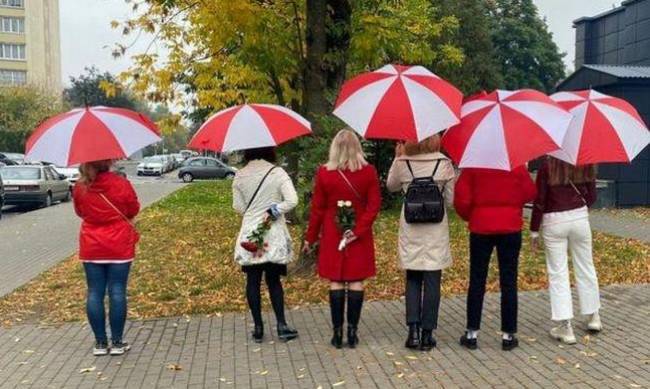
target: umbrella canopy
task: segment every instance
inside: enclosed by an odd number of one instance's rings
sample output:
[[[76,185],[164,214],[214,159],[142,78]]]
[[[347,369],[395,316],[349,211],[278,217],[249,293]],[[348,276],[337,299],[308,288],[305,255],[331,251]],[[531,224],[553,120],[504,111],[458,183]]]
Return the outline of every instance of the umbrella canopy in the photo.
[[[339,96],[333,113],[345,122],[362,136],[369,139],[388,139],[420,141],[454,125],[459,123],[463,94],[452,85],[421,66],[387,65],[373,72],[362,74],[344,83]]]
[[[570,92],[560,92],[550,96],[553,100],[572,113],[575,117],[563,142],[561,150],[550,153],[550,155],[575,165],[592,164],[606,162],[629,162],[641,152],[650,142],[650,132],[634,107],[624,100],[606,95],[593,90]]]
[[[157,126],[146,116],[127,109],[97,106],[76,109],[53,117],[42,123],[27,140],[25,160],[50,162],[60,166],[71,166],[81,163],[101,160],[126,158],[145,147],[161,140]]]
[[[262,104],[246,104],[225,109],[215,114],[205,122],[191,140],[187,147],[200,150],[211,150],[219,152],[223,152],[255,148],[276,146],[295,138],[311,133],[311,124],[304,118],[288,108],[276,105]]]
[[[485,96],[472,99],[462,106],[461,123],[447,131],[442,140],[444,148],[461,168],[486,168],[504,170],[511,170],[531,160],[560,148],[573,116],[544,94],[537,91],[524,89],[516,91],[497,90]]]

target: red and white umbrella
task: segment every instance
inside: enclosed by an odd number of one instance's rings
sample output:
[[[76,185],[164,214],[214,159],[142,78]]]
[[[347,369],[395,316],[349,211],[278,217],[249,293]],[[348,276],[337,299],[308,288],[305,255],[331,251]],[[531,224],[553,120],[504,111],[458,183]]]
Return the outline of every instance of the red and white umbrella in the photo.
[[[516,91],[497,90],[485,96],[470,100],[462,106],[461,123],[447,131],[443,137],[443,146],[460,168],[486,168],[504,170],[511,170],[533,159],[558,149],[561,145],[573,116],[543,93],[525,89]]]
[[[568,131],[560,150],[550,153],[550,155],[575,165],[592,164],[606,162],[629,162],[641,152],[650,142],[650,132],[635,108],[624,100],[606,95],[593,90],[570,92],[560,92],[550,96],[553,100],[571,112],[575,117]]]
[[[127,158],[142,148],[160,141],[159,131],[157,127],[150,119],[143,115],[127,109],[97,106],[95,107],[79,108],[53,117],[42,123],[27,140],[26,146],[25,159],[29,161],[43,161],[52,163],[59,166],[71,166],[81,163],[102,160]]]
[[[225,109],[215,114],[205,122],[191,140],[187,147],[200,150],[211,150],[219,152],[225,152],[255,148],[276,146],[295,138],[311,133],[311,123],[295,112],[283,106],[264,104],[246,104]]]
[[[345,122],[362,136],[369,139],[390,139],[419,141],[459,123],[463,94],[452,85],[421,66],[387,65],[373,72],[362,74],[344,83],[335,106],[334,114]]]

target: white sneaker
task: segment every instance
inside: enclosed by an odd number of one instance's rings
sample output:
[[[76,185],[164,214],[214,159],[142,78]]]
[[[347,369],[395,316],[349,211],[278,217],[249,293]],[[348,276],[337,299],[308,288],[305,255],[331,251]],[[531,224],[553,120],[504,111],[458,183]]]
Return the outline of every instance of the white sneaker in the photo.
[[[113,342],[110,351],[110,355],[114,356],[118,355],[122,355],[129,351],[131,347],[128,343],[124,342]]]
[[[568,323],[563,323],[560,325],[551,329],[550,332],[550,336],[555,339],[560,341],[566,344],[576,344],[576,339],[571,325],[569,321]]]
[[[600,332],[602,329],[602,324],[600,319],[599,312],[597,311],[591,315],[590,319],[587,325],[588,330],[596,332]]]
[[[107,342],[96,342],[94,347],[93,350],[93,355],[96,356],[103,356],[108,354],[109,353],[108,344]]]

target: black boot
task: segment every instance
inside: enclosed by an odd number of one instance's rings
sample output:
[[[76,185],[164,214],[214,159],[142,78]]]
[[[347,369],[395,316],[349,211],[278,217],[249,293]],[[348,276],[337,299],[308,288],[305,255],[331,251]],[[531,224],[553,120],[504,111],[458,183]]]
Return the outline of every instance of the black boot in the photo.
[[[343,340],[343,332],[342,334],[345,308],[345,290],[341,289],[342,290],[330,290],[329,294],[332,325],[333,329],[333,336],[331,342],[332,345],[337,348],[341,348]]]
[[[415,324],[409,324],[409,330],[408,337],[405,343],[405,347],[411,349],[417,349],[420,345],[420,330],[419,325]]]
[[[278,338],[283,341],[288,341],[294,339],[298,337],[298,331],[284,323],[278,323],[277,328]]]
[[[422,332],[422,336],[420,348],[423,351],[429,351],[435,347],[436,345],[436,341],[434,337],[433,336],[433,331],[431,330],[424,330],[423,328]]]
[[[359,342],[359,339],[357,333],[357,327],[353,326],[348,326],[347,334],[347,338],[348,346],[351,348],[356,348]]]
[[[252,336],[255,343],[262,343],[264,335],[263,325],[255,325],[254,329],[252,333]]]
[[[506,351],[510,351],[517,347],[518,347],[519,343],[517,338],[513,335],[511,335],[510,339],[502,339],[502,350]]]
[[[471,338],[473,339],[468,338],[468,332],[466,331],[464,335],[460,337],[460,345],[467,348],[471,350],[474,350],[478,348],[477,342],[477,338]]]
[[[343,339],[343,331],[342,327],[335,327],[333,330],[333,335],[331,340],[331,344],[338,349],[342,349]]]
[[[350,348],[355,348],[359,342],[357,331],[363,303],[364,295],[363,291],[348,290],[347,303],[348,307],[347,310],[348,332],[348,344]]]

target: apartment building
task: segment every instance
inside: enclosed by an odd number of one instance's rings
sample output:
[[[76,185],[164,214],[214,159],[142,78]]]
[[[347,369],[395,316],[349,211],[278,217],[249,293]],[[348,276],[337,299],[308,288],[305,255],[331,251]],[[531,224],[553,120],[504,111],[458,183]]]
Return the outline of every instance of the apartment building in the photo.
[[[60,44],[59,29],[59,0],[0,0],[0,85],[11,85],[34,84],[55,91],[60,91],[62,87],[61,78]]]

